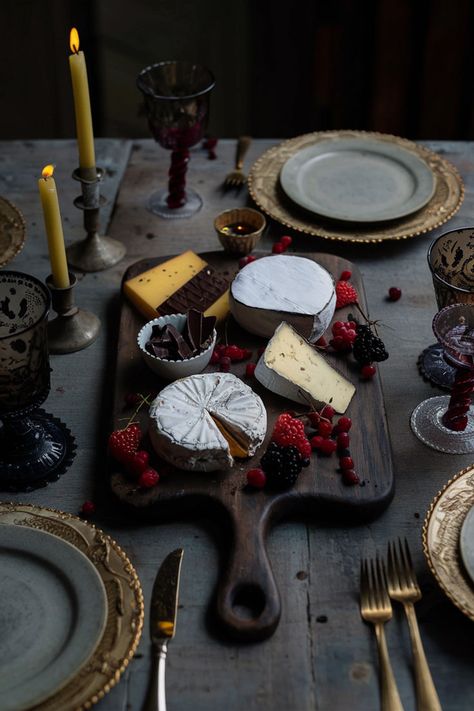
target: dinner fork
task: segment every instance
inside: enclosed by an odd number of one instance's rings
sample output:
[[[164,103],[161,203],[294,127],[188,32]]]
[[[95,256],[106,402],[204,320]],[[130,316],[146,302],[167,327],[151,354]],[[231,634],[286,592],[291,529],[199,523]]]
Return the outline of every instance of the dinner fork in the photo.
[[[381,711],[403,711],[402,705],[389,657],[385,636],[384,625],[392,616],[392,608],[386,587],[384,566],[378,557],[376,560],[364,558],[361,562],[360,585],[360,610],[362,618],[374,626],[378,649],[380,669]]]
[[[246,177],[242,171],[243,161],[251,142],[251,137],[247,136],[241,136],[238,140],[235,161],[235,169],[226,176],[224,183],[224,188],[228,189],[231,188],[239,188],[245,183]]]
[[[388,547],[387,565],[388,569],[388,591],[391,598],[403,604],[409,627],[412,648],[418,711],[441,711],[441,706],[431,675],[423,647],[416,616],[414,605],[421,597],[421,592],[418,585],[412,562],[407,540],[402,541],[398,538],[398,546],[393,542],[389,542]]]

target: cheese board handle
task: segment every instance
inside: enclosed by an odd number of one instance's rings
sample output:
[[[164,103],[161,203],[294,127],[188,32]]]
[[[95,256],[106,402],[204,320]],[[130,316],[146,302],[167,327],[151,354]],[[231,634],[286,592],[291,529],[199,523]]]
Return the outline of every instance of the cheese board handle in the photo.
[[[237,511],[232,513],[233,542],[231,546],[229,558],[225,572],[219,584],[217,595],[217,615],[221,624],[229,635],[240,641],[252,642],[264,640],[272,635],[278,624],[281,612],[280,597],[268,557],[265,544],[267,526],[266,519],[260,519],[256,524],[254,508],[243,506]]]

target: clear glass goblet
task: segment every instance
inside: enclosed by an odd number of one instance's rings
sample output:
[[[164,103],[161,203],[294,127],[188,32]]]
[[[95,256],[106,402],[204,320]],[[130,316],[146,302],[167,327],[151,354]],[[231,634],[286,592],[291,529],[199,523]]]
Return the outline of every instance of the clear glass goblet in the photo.
[[[203,66],[183,61],[168,61],[154,64],[143,69],[138,76],[137,85],[144,97],[145,109],[150,130],[156,141],[163,147],[172,151],[168,188],[163,188],[151,195],[148,205],[150,210],[155,214],[165,218],[179,218],[190,217],[202,207],[202,198],[193,190],[186,187],[186,173],[190,155],[189,149],[202,140],[207,125],[210,99],[210,93],[215,83],[212,73]]]
[[[444,358],[456,371],[450,396],[441,396],[427,399],[417,406],[411,415],[411,427],[418,438],[430,447],[440,451],[456,454],[474,452],[474,415],[471,409],[471,394],[474,390],[474,306],[467,304],[453,304],[442,309],[435,316],[433,322],[433,331],[443,350]]]

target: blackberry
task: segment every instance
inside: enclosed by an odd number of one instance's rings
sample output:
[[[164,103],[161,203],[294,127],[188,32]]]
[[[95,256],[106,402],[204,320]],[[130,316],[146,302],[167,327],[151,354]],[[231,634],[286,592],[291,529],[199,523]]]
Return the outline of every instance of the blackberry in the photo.
[[[381,339],[377,337],[368,325],[358,325],[356,331],[356,337],[353,344],[353,355],[357,362],[364,364],[375,362],[380,362],[386,360],[389,356]]]
[[[261,466],[267,477],[268,485],[278,488],[288,488],[294,485],[302,469],[303,464],[301,456],[297,448],[293,445],[285,446],[281,446],[272,441],[261,460]]]

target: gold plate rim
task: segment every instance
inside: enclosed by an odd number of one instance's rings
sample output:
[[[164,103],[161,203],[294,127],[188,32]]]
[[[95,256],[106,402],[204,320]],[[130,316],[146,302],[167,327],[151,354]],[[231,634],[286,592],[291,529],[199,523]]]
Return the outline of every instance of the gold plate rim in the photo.
[[[445,595],[468,617],[474,621],[474,589],[469,577],[463,568],[459,546],[459,532],[467,512],[474,503],[474,463],[463,469],[450,479],[436,495],[430,505],[425,517],[422,530],[422,546],[425,559],[431,572]],[[451,488],[463,478],[471,474],[472,482],[470,489],[472,496],[472,501],[464,502],[466,510],[461,509],[457,500],[455,509],[463,515],[458,527],[450,526],[450,532],[457,535],[450,535],[447,540],[443,540],[444,556],[450,567],[453,583],[448,585],[439,571],[433,559],[429,538],[430,527],[433,520],[433,516],[437,506]],[[464,594],[468,593],[470,607],[466,606],[459,598],[460,593],[456,594],[456,587],[461,585],[465,586]]]
[[[29,525],[57,536],[82,549],[65,536],[79,539],[85,548],[82,552],[92,561],[110,594],[114,595],[113,605],[108,598],[107,625],[102,637],[92,655],[69,682],[46,700],[29,708],[35,711],[53,711],[68,702],[75,711],[86,711],[101,700],[118,682],[136,652],[142,633],[144,621],[144,600],[140,582],[134,567],[125,552],[114,539],[94,524],[75,515],[52,508],[29,504],[9,502],[0,502],[0,520],[17,525]],[[115,661],[113,653],[120,646],[125,649]],[[131,606],[127,616],[125,603],[126,596]],[[109,643],[110,649],[102,650],[104,640]],[[114,558],[115,570],[108,555]],[[122,624],[121,614],[125,623],[126,616],[129,624]],[[27,518],[18,520],[22,514]],[[69,531],[63,531],[64,525]]]
[[[343,130],[314,132],[288,139],[267,150],[251,167],[248,178],[248,189],[250,195],[259,208],[273,219],[296,232],[329,240],[358,244],[362,243],[369,244],[403,240],[422,235],[441,226],[454,216],[463,203],[465,192],[464,184],[459,173],[453,164],[435,152],[411,141],[391,134],[347,129]],[[375,225],[373,234],[368,234],[360,225],[337,223],[338,229],[305,218],[304,211],[301,207],[299,216],[293,216],[288,208],[280,203],[276,195],[281,165],[295,152],[306,146],[330,138],[341,138],[343,137],[372,138],[396,144],[414,153],[428,164],[435,177],[436,186],[434,195],[424,207],[412,215],[386,223],[382,229]],[[264,177],[267,182],[265,194],[261,192],[256,183]],[[276,160],[276,165],[269,171],[270,163]],[[432,214],[432,220],[427,222],[428,217]],[[449,198],[448,208],[444,206]],[[288,199],[289,207],[292,202]]]
[[[14,234],[10,246],[3,255],[0,255],[0,267],[3,267],[10,263],[20,252],[23,248],[26,240],[26,222],[24,217],[20,210],[11,201],[0,195],[0,227],[3,221],[8,221],[14,229]]]

